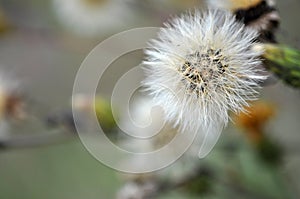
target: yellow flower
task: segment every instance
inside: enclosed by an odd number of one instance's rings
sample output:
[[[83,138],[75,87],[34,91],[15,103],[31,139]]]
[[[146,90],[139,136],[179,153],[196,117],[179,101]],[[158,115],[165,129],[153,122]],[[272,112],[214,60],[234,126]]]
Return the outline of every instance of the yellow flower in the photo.
[[[236,125],[244,129],[247,135],[250,139],[251,140],[256,143],[260,142],[263,138],[264,137],[263,130],[267,122],[275,115],[275,111],[273,106],[266,102],[260,101],[258,101],[252,104],[250,107],[246,108],[246,112],[240,113],[235,116],[235,121]]]

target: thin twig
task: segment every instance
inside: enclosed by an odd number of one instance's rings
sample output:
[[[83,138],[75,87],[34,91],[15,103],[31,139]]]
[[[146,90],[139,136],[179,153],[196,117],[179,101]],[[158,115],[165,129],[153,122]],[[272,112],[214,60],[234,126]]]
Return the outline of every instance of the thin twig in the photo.
[[[60,143],[64,142],[73,138],[75,134],[73,134],[69,132],[65,132],[61,129],[60,129],[51,133],[47,132],[47,133],[28,135],[25,135],[13,137],[4,140],[0,140],[0,150],[16,149],[23,148],[31,148],[35,147],[46,146]]]

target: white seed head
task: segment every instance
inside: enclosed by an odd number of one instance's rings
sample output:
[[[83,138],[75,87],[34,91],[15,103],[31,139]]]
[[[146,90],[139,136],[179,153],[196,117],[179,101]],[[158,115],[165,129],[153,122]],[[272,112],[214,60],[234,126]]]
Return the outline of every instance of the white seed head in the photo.
[[[158,34],[158,39],[150,41],[149,48],[145,50],[146,58],[144,64],[146,79],[142,82],[146,89],[153,97],[155,102],[164,108],[166,120],[174,123],[183,132],[205,132],[210,131],[214,132],[222,130],[229,120],[228,111],[239,112],[244,110],[243,107],[248,105],[247,100],[254,100],[257,96],[256,88],[259,87],[258,83],[267,77],[261,75],[258,67],[261,63],[259,56],[262,52],[251,50],[257,35],[256,31],[246,28],[240,23],[236,21],[233,15],[226,11],[214,10],[209,10],[202,13],[197,9],[172,20],[163,27]]]

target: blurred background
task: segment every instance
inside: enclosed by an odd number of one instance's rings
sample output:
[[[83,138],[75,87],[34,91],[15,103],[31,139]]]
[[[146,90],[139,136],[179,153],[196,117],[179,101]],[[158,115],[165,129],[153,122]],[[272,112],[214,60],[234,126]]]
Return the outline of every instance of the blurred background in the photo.
[[[0,127],[5,133],[4,140],[13,137],[22,137],[16,144],[0,145],[0,198],[19,199],[28,199],[39,198],[50,199],[54,198],[73,199],[89,198],[108,199],[122,197],[123,192],[133,192],[137,197],[139,183],[145,185],[145,181],[160,184],[171,184],[177,181],[171,177],[183,172],[181,167],[176,167],[146,176],[125,176],[103,165],[91,156],[81,143],[73,129],[70,117],[72,88],[76,73],[84,59],[93,48],[102,41],[112,35],[136,27],[161,26],[168,18],[190,8],[206,6],[204,1],[196,0],[62,0],[0,0],[0,76],[6,87],[17,90],[26,105],[27,117],[20,119],[4,118]],[[205,159],[199,172],[199,178],[188,180],[157,192],[154,198],[166,199],[171,198],[179,199],[184,198],[296,198],[300,198],[300,99],[300,94],[297,89],[286,86],[280,81],[276,80],[263,88],[261,100],[250,109],[256,117],[248,117],[244,115],[233,116],[233,121],[222,134],[217,145],[210,155]],[[280,27],[276,34],[278,41],[300,49],[300,32],[298,12],[300,8],[300,0],[277,0],[277,6],[281,19]],[[98,94],[108,101],[115,83],[122,74],[140,63],[143,58],[142,50],[131,53],[115,61],[99,82]],[[38,143],[17,144],[35,135]],[[55,132],[67,131],[62,138],[52,137]],[[17,84],[16,88],[10,88],[10,84]],[[193,172],[187,171],[186,177]],[[49,132],[53,133],[48,139]]]

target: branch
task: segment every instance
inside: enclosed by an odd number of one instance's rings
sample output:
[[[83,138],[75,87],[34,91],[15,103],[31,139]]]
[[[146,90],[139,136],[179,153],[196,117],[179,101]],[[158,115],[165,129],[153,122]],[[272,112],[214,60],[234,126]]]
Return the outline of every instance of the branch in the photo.
[[[74,137],[75,134],[68,132],[63,131],[62,129],[59,129],[51,133],[47,132],[47,133],[28,135],[25,135],[13,137],[6,139],[0,140],[0,150],[16,149],[23,148],[28,148],[44,146],[56,144],[64,142],[69,140]]]

